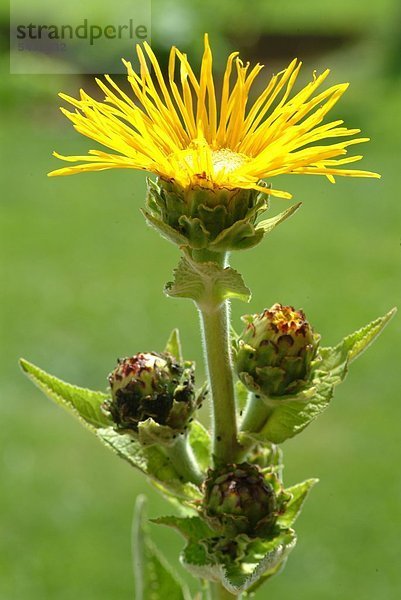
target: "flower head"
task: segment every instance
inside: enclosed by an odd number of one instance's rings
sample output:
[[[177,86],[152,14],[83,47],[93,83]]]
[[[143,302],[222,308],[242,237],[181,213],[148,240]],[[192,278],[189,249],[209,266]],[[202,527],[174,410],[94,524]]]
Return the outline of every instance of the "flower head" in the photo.
[[[242,318],[247,324],[236,345],[235,354],[235,365],[238,375],[245,386],[255,393],[273,398],[296,393],[302,389],[307,383],[311,374],[313,362],[317,354],[320,336],[313,331],[302,310],[296,310],[290,306],[286,306],[276,303],[269,309],[265,309],[261,314],[249,315]]]
[[[204,513],[211,526],[228,536],[233,536],[244,533],[251,537],[265,534],[273,528],[277,515],[277,502],[273,482],[277,485],[276,481],[270,476],[271,481],[268,480],[257,466],[246,463],[227,465],[217,470],[210,470],[205,481]]]
[[[160,354],[154,353],[140,353],[133,356],[119,361],[117,366],[109,376],[109,381],[112,399],[106,403],[105,408],[110,414],[118,429],[138,431],[141,423],[145,423],[150,419],[158,425],[167,426],[172,433],[183,431],[196,407],[194,384],[194,366],[191,362],[180,363],[167,353]]]
[[[258,64],[251,68],[249,63],[243,64],[236,51],[229,56],[223,79],[221,95],[217,99],[212,70],[212,54],[207,35],[199,78],[195,75],[186,56],[175,47],[171,49],[167,78],[163,75],[156,57],[148,44],[137,48],[141,73],[135,73],[130,62],[124,61],[133,96],[127,94],[106,74],[106,82],[96,79],[106,98],[100,103],[81,90],[80,100],[61,94],[62,98],[75,107],[74,113],[61,109],[79,132],[113,151],[90,150],[88,156],[55,156],[68,162],[78,164],[53,171],[50,175],[62,175],[115,168],[132,168],[153,172],[166,182],[172,182],[184,191],[196,187],[210,190],[223,189],[250,189],[265,191],[259,182],[284,173],[325,175],[332,183],[336,175],[360,177],[380,177],[375,173],[348,169],[343,166],[359,160],[361,156],[347,156],[348,147],[369,139],[355,136],[360,133],[360,129],[347,129],[341,120],[324,122],[326,115],[347,89],[348,84],[338,84],[320,92],[329,70],[325,71],[296,93],[292,93],[302,64],[294,59],[286,69],[271,78],[255,101],[249,101],[250,91],[263,66]],[[272,189],[268,192],[275,197],[291,198],[289,192]]]

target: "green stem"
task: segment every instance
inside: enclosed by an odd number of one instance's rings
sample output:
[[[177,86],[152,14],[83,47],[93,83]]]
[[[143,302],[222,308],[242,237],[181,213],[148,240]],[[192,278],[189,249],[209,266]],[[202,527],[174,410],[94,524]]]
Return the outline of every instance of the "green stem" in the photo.
[[[188,442],[188,435],[180,435],[176,440],[173,446],[169,446],[165,448],[166,453],[173,465],[175,469],[185,482],[190,482],[199,486],[205,478],[200,470],[189,443]]]
[[[251,392],[249,395],[243,418],[240,427],[241,431],[245,431],[258,433],[262,430],[272,412],[272,408],[265,404],[263,399]]]
[[[236,410],[231,355],[231,349],[229,329],[229,306],[228,301],[222,301],[211,296],[199,303],[198,306],[201,317],[203,336],[203,343],[212,398],[213,410],[213,454],[216,465],[232,463],[239,449],[237,434]],[[193,259],[199,262],[212,261],[224,267],[226,256],[222,253],[203,252],[199,251],[193,253]]]
[[[250,391],[243,418],[240,427],[241,432],[257,433],[261,432],[272,412],[272,408],[266,405],[260,397],[251,392]],[[238,463],[243,459],[247,453],[255,444],[249,437],[247,440],[242,441],[242,445],[236,459]]]
[[[136,497],[134,513],[132,522],[131,541],[131,549],[133,560],[133,568],[135,587],[135,600],[143,600],[144,596],[143,575],[146,570],[146,558],[144,550],[143,535],[143,524],[146,501],[146,497],[142,494]]]
[[[217,582],[210,582],[210,596],[211,600],[232,600],[235,598],[239,600],[241,599],[241,595],[234,595],[229,592],[223,585]]]

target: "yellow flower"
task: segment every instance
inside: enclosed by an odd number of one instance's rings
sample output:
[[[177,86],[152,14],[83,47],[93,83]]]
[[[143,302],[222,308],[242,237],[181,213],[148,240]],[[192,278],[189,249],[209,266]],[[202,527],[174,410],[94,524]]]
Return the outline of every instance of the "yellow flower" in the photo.
[[[140,65],[140,75],[134,72],[131,63],[124,61],[134,97],[127,96],[107,74],[105,78],[109,85],[97,79],[97,83],[106,96],[103,102],[97,101],[81,90],[79,100],[60,93],[62,98],[74,106],[76,112],[60,109],[72,122],[77,131],[117,153],[92,150],[85,156],[54,156],[68,162],[80,164],[52,171],[50,176],[118,168],[131,168],[149,171],[185,189],[194,187],[267,190],[260,187],[260,180],[283,174],[307,174],[324,175],[333,183],[335,175],[361,177],[381,177],[373,172],[348,169],[342,166],[360,160],[362,156],[346,156],[348,147],[369,140],[361,137],[347,139],[360,133],[360,129],[347,129],[340,120],[323,123],[326,115],[347,89],[348,84],[337,84],[323,91],[317,91],[330,73],[327,69],[291,97],[302,63],[294,59],[285,70],[273,76],[258,98],[252,103],[248,102],[251,87],[263,67],[258,63],[251,69],[248,63],[244,65],[235,51],[228,58],[219,101],[216,97],[212,68],[212,54],[206,34],[205,46],[199,79],[195,75],[186,56],[175,47],[171,49],[167,79],[163,76],[156,57],[147,43],[137,49]],[[283,198],[291,198],[290,193],[272,189],[269,194]]]

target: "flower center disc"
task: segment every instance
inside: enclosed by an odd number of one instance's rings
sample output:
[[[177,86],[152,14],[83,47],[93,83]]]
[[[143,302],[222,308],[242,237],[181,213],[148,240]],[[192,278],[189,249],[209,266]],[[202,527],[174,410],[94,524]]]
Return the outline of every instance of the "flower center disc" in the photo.
[[[212,160],[214,172],[218,173],[223,170],[228,173],[233,172],[241,166],[247,161],[247,157],[241,154],[239,154],[227,148],[223,148],[212,152]]]

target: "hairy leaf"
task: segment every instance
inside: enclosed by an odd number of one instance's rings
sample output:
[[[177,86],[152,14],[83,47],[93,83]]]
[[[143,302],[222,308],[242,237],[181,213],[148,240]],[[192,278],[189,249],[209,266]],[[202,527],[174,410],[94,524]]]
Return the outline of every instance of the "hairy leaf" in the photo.
[[[172,463],[162,448],[154,445],[145,447],[141,446],[138,440],[128,434],[117,433],[113,427],[98,429],[96,433],[101,441],[104,443],[118,455],[150,477],[154,479],[171,493],[186,500],[190,500],[199,499],[200,493],[197,487],[190,483],[183,483],[179,474],[175,469]]]
[[[21,368],[31,381],[50,399],[64,408],[78,418],[91,429],[110,425],[111,421],[101,408],[108,395],[99,391],[94,391],[67,383],[47,373],[43,370],[29,362],[21,358],[20,363]]]
[[[195,542],[212,537],[216,535],[202,519],[196,516],[186,517],[167,516],[165,517],[160,517],[152,520],[153,523],[170,527],[177,531],[186,539]]]
[[[321,368],[325,370],[332,369],[336,367],[346,360],[350,363],[357,358],[363,351],[369,347],[397,312],[395,307],[385,315],[377,319],[346,337],[338,344],[334,347],[321,348],[321,353],[323,360]]]
[[[213,581],[220,581],[227,590],[236,596],[251,589],[258,584],[260,579],[275,574],[294,546],[296,542],[295,532],[291,530],[284,530],[270,540],[262,540],[258,539],[246,545],[246,554],[241,561],[229,561],[225,556],[225,562],[219,562],[210,550],[210,546],[206,544],[204,540],[198,541],[190,540],[181,555],[181,562],[193,576]]]
[[[240,274],[230,267],[223,268],[212,262],[196,263],[187,256],[181,259],[178,266],[174,272],[174,281],[166,284],[165,293],[169,296],[190,298],[200,305],[210,302],[216,303],[220,303],[229,298],[235,298],[248,302],[251,295],[250,291],[246,286]]]
[[[311,489],[318,481],[318,479],[312,478],[300,483],[285,489],[286,494],[290,494],[291,498],[287,504],[286,503],[285,513],[279,516],[277,522],[278,525],[283,528],[288,528],[292,526],[302,510],[303,505]]]
[[[177,231],[173,228],[159,219],[155,217],[150,213],[142,208],[141,210],[142,214],[143,214],[148,225],[150,226],[160,233],[162,237],[180,246],[187,245],[188,241],[186,237],[182,235]]]
[[[328,347],[320,349],[321,362],[317,362],[308,388],[293,396],[288,396],[273,400],[265,399],[274,409],[261,432],[251,436],[261,442],[266,441],[276,443],[281,443],[299,433],[327,408],[334,394],[334,388],[343,381],[348,371],[349,364],[356,358],[373,342],[396,312],[393,308],[389,313],[380,318],[345,338],[336,346],[332,348]]]
[[[302,204],[301,202],[293,205],[289,208],[274,217],[261,221],[257,224],[256,231],[262,231],[265,233],[269,233],[278,225],[294,214],[298,210]]]
[[[338,368],[333,372],[326,373],[321,371],[317,372],[311,384],[311,388],[314,395],[310,398],[306,395],[299,394],[295,399],[282,399],[278,401],[267,422],[262,431],[258,434],[259,442],[264,440],[278,444],[283,442],[299,433],[327,408],[334,394],[334,387],[344,379],[346,372],[346,363],[344,366],[340,376]]]
[[[176,358],[179,362],[183,362],[182,350],[179,331],[176,327],[171,333],[167,343],[164,351],[170,354]]]

